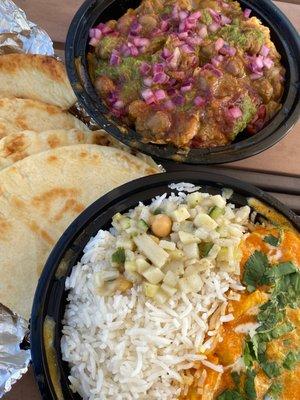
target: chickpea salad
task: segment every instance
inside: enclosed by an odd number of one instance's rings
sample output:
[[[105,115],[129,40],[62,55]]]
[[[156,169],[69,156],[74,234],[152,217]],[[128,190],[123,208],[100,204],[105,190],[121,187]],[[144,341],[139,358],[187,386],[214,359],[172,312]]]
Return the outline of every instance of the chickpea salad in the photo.
[[[181,148],[204,148],[220,146],[231,143],[241,131],[246,130],[249,136],[255,134],[274,116],[281,107],[281,99],[284,87],[285,71],[281,63],[281,57],[271,39],[270,30],[248,9],[243,10],[238,2],[230,0],[200,0],[196,2],[189,0],[143,0],[137,9],[129,9],[121,18],[97,25],[90,30],[90,39],[91,51],[88,57],[92,77],[95,87],[113,115],[119,118],[128,126],[134,127],[145,141],[160,144],[170,143]]]

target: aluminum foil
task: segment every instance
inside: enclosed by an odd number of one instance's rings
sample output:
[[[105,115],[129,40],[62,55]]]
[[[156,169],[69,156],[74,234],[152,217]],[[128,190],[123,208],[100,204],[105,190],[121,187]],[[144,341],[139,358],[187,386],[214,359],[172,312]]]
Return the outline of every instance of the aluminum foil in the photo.
[[[28,333],[28,322],[14,315],[6,308],[0,305],[0,397],[11,389],[12,384],[14,383],[27,371],[30,360],[30,350],[25,350],[21,349],[20,345]]]
[[[15,52],[21,52],[37,54],[54,55],[53,43],[47,33],[35,24],[27,20],[25,12],[18,7],[10,0],[0,0],[0,54],[3,54]]]
[[[27,20],[25,13],[10,0],[0,0],[0,55],[3,54],[20,52],[37,54],[54,55],[53,43],[47,33],[35,24]],[[22,349],[22,344],[26,343],[26,337],[29,335],[28,322],[12,313],[5,307],[0,304],[0,398],[11,389],[12,385],[27,371],[30,360],[30,350]]]

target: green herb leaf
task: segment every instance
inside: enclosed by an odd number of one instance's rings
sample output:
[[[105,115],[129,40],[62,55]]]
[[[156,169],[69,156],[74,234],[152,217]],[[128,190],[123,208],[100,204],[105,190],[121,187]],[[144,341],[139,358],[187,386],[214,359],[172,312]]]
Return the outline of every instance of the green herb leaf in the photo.
[[[162,214],[162,212],[163,214],[162,209],[158,208],[154,210],[153,214],[155,215]]]
[[[281,372],[281,369],[279,365],[275,362],[264,362],[266,363],[262,363],[261,367],[268,377],[271,378],[279,376]]]
[[[236,386],[239,386],[240,384],[240,374],[239,376],[238,372],[234,371],[230,373],[232,374],[231,375],[232,379]]]
[[[255,353],[253,349],[253,343],[249,341],[248,340],[245,344],[243,356],[243,360],[246,367],[248,368],[252,367],[253,363],[254,362],[256,358]]]
[[[286,322],[274,328],[271,332],[271,337],[272,339],[276,339],[284,335],[285,334],[290,332],[294,330],[294,328],[295,328],[293,324],[289,322]]]
[[[242,281],[245,286],[246,284],[248,292],[254,292],[255,288],[261,285],[266,283],[266,272],[269,267],[268,257],[263,253],[259,251],[255,251],[249,258],[245,265],[245,269],[243,279]]]
[[[264,237],[264,242],[265,242],[269,244],[274,247],[277,247],[279,244],[280,239],[275,237],[276,236],[270,235]]]
[[[245,387],[244,388],[247,399],[251,400],[255,400],[257,398],[255,386],[254,381],[256,374],[256,372],[248,369],[246,373]]]
[[[111,258],[113,263],[119,264],[123,264],[125,261],[125,249],[121,247],[120,247],[113,253]]]
[[[295,272],[297,272],[297,268],[295,266],[292,262],[282,262],[284,263],[280,263],[276,266],[271,269],[275,278],[279,278],[283,276],[291,274]]]
[[[264,400],[268,399],[269,400],[275,400],[279,399],[279,396],[282,390],[282,384],[278,382],[273,382],[270,387],[266,393],[264,397]]]
[[[296,364],[300,362],[300,352],[294,352],[290,351],[285,358],[282,365],[286,369],[291,370],[295,368]]]
[[[222,393],[222,394],[217,397],[217,400],[243,400],[243,397],[238,391],[234,390],[227,390]]]

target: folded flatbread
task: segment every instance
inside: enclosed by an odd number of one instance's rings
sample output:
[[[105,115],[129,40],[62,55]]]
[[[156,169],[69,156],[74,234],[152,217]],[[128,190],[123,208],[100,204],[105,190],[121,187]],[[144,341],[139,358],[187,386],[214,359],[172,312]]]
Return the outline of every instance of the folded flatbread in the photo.
[[[24,131],[17,133],[13,133],[5,137],[0,140],[0,170],[1,170],[10,166],[16,162],[34,154],[60,147],[78,144],[97,144],[106,146],[110,144],[107,133],[103,130],[88,132],[76,129],[68,130],[58,129],[41,132],[29,131]]]
[[[0,97],[17,97],[41,101],[50,104],[58,106],[64,109],[70,108],[76,101],[76,97],[71,87],[66,73],[64,64],[52,57],[42,55],[20,54],[8,54],[0,56]]]
[[[52,248],[69,224],[89,205],[105,193],[122,184],[136,178],[155,173],[159,171],[133,156],[115,148],[85,144],[63,147],[28,157],[1,171],[0,176],[0,302],[7,306],[12,310],[28,320],[30,316],[33,297],[40,274]]]
[[[26,130],[32,130],[38,132],[55,129],[72,129],[76,128],[81,130],[88,131],[88,128],[78,119],[71,114],[58,107],[34,100],[11,98],[12,99],[2,98],[0,101],[0,139],[10,134]]]

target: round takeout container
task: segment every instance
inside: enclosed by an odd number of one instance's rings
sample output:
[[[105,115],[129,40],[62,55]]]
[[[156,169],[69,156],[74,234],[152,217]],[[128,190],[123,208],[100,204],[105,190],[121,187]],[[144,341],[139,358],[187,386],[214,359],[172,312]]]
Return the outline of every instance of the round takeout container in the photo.
[[[83,254],[83,250],[89,240],[101,229],[106,229],[110,227],[113,215],[118,212],[123,213],[134,207],[141,201],[148,204],[154,196],[175,192],[168,187],[171,183],[189,182],[201,187],[200,191],[218,195],[223,188],[229,188],[233,190],[233,194],[229,201],[239,206],[247,205],[249,198],[254,198],[264,203],[267,207],[271,207],[281,214],[285,221],[300,231],[300,220],[295,214],[278,201],[261,190],[255,187],[232,178],[204,172],[188,171],[181,171],[154,175],[133,181],[113,190],[88,207],[69,227],[62,236],[50,255],[44,269],[36,291],[31,318],[31,350],[34,372],[43,398],[47,400],[52,399],[80,399],[80,395],[72,393],[68,382],[69,368],[67,363],[62,361],[60,346],[62,323],[66,303],[67,293],[64,289],[66,276],[70,275],[72,267],[80,260]],[[267,218],[258,212],[256,219],[259,221]]]
[[[282,63],[286,70],[286,76],[285,89],[282,100],[282,108],[266,126],[257,134],[250,136],[245,132],[240,133],[235,141],[231,144],[214,148],[183,150],[171,145],[160,145],[148,143],[144,143],[141,135],[133,130],[123,125],[108,114],[108,109],[94,89],[88,71],[87,54],[89,50],[89,29],[101,22],[120,18],[128,8],[136,8],[141,2],[136,0],[87,0],[80,8],[71,23],[66,42],[66,65],[69,78],[74,91],[79,101],[88,113],[97,123],[114,137],[127,145],[147,154],[163,159],[170,159],[176,161],[195,164],[212,164],[232,162],[252,156],[261,152],[274,145],[286,135],[298,119],[300,108],[299,98],[300,94],[300,66],[298,58],[300,51],[300,42],[298,33],[283,13],[269,0],[239,0],[242,8],[251,8],[253,16],[257,16],[263,24],[269,27],[271,32],[271,37],[282,57]]]

